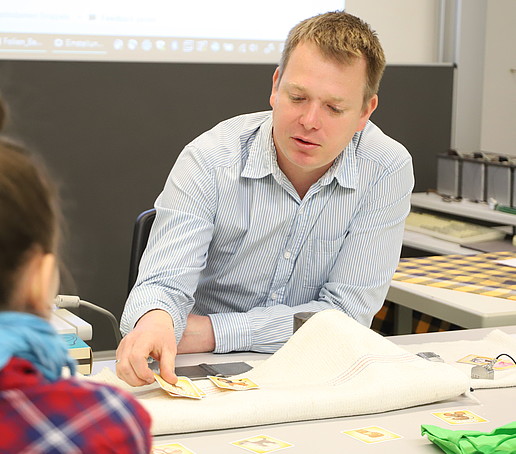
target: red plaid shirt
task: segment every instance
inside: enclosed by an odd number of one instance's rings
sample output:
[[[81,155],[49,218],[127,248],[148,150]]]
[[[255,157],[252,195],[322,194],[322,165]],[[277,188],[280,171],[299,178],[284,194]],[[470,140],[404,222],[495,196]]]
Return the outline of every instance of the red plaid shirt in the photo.
[[[151,448],[150,423],[150,416],[135,399],[123,391],[112,387],[74,379],[63,379],[52,383],[48,382],[30,362],[19,358],[13,358],[0,372],[0,453],[29,453],[33,454],[44,453],[96,453],[149,453]]]

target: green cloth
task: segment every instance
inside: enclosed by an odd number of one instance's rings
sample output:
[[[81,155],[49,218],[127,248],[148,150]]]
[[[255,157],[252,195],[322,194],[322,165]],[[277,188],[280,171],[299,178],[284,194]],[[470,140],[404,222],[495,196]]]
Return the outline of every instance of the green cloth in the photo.
[[[421,431],[422,435],[427,435],[428,439],[438,446],[447,454],[473,454],[478,453],[482,454],[501,453],[516,453],[516,422],[512,422],[488,433],[475,431],[466,431],[445,429],[431,425],[421,425]]]

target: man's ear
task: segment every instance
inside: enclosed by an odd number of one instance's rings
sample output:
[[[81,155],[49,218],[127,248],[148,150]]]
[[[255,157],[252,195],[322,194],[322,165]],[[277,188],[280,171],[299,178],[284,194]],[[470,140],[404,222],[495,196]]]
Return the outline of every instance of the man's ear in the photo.
[[[279,75],[280,71],[279,72],[279,66],[275,71],[272,78],[272,86],[270,98],[270,104],[273,109],[275,107],[274,106],[277,94],[279,82]]]
[[[371,97],[369,101],[364,108],[360,119],[358,128],[357,128],[356,132],[363,130],[367,123],[367,122],[372,114],[376,109],[378,105],[378,97],[375,93],[375,95]]]
[[[27,300],[28,309],[37,314],[47,319],[50,315],[52,302],[58,291],[59,279],[57,268],[57,263],[55,255],[50,253],[44,254],[35,254],[32,258],[27,270],[28,286]]]

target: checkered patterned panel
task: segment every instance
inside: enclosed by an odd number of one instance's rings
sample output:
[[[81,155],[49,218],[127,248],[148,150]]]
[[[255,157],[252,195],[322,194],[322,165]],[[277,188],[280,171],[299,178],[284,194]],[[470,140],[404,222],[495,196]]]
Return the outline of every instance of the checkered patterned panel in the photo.
[[[393,279],[400,281],[473,293],[512,300],[516,300],[516,268],[497,263],[496,261],[516,258],[515,252],[506,251],[502,252],[480,254],[472,256],[456,255],[451,255],[411,258],[402,258]],[[460,329],[458,326],[413,310],[413,316],[412,333],[419,333]],[[387,300],[373,320],[372,329],[384,335],[394,335],[394,304]]]
[[[450,255],[415,258],[402,258],[393,279],[400,281],[449,289],[508,299],[516,301],[516,268],[496,263],[500,260],[515,258],[515,252],[506,251],[502,252],[480,254],[472,256],[456,255]]]

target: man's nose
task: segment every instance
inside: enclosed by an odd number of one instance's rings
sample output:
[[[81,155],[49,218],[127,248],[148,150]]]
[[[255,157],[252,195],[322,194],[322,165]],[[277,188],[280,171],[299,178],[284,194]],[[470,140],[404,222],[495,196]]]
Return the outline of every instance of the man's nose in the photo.
[[[305,129],[309,130],[314,129],[320,129],[320,107],[313,103],[308,103],[305,107],[302,113],[299,122],[303,125]]]

